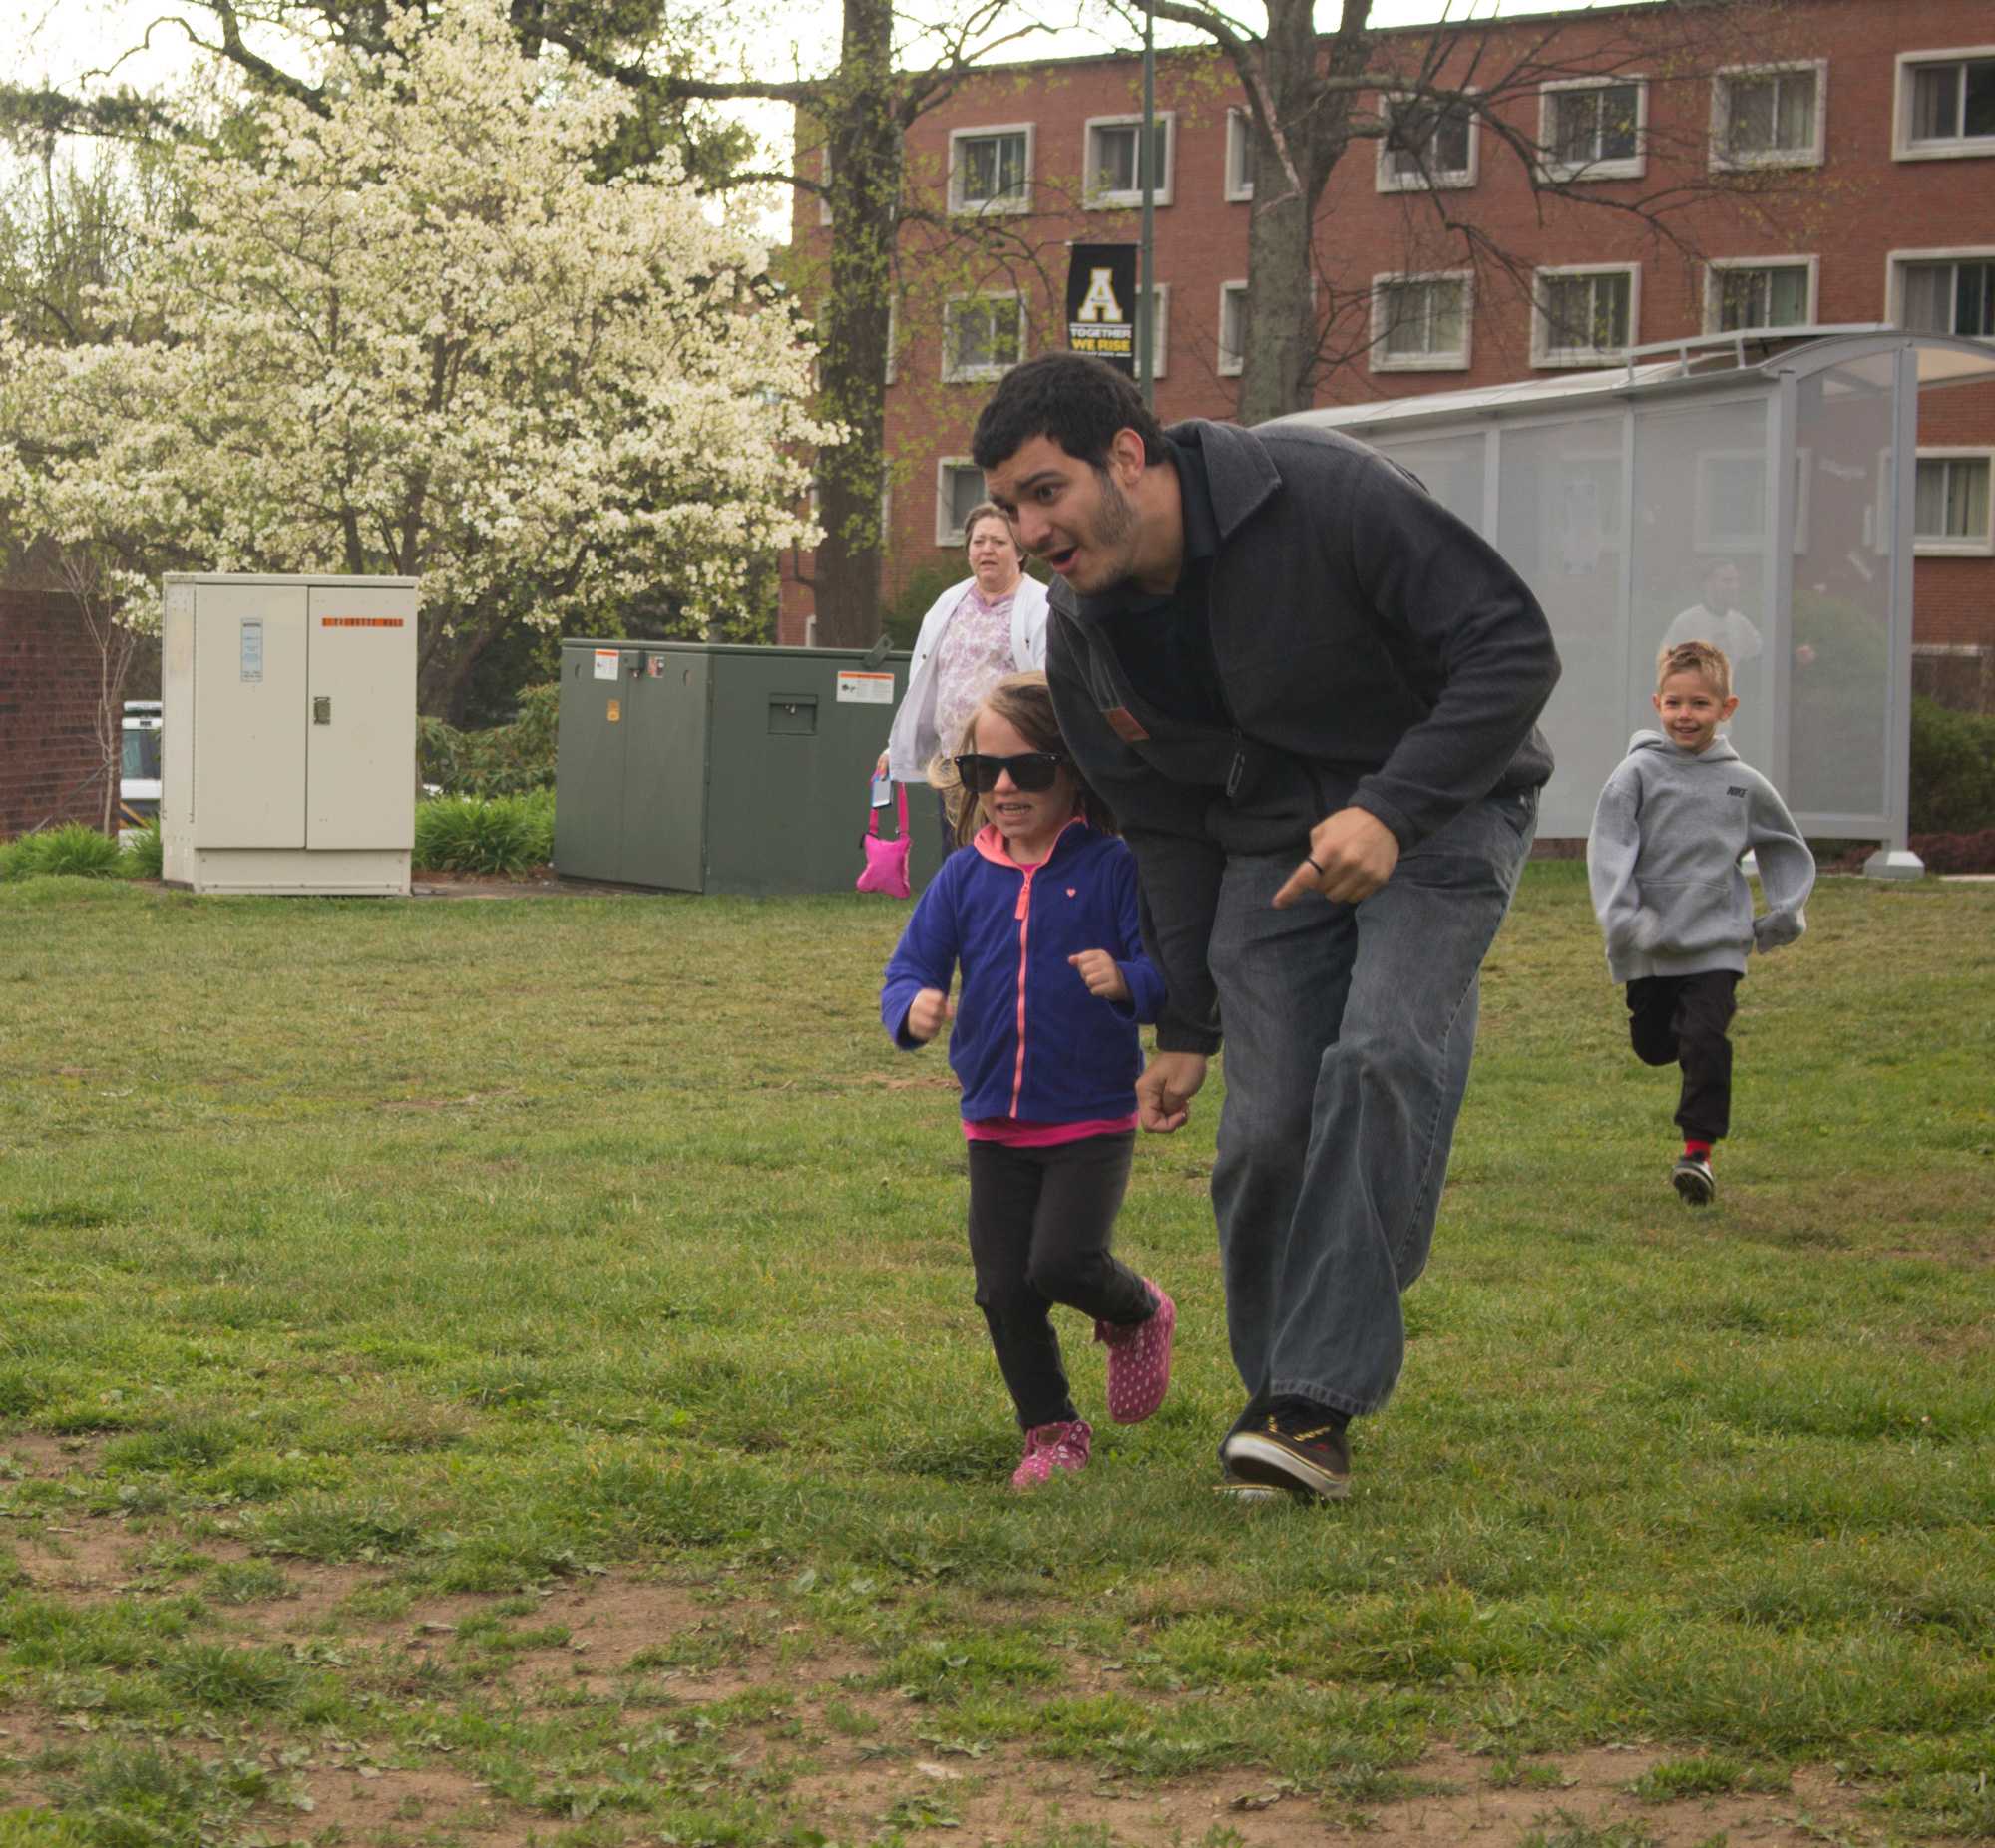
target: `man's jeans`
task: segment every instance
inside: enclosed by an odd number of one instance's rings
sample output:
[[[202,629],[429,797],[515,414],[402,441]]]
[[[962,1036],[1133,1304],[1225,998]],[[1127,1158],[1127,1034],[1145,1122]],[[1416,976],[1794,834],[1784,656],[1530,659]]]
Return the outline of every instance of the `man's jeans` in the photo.
[[[1508,907],[1537,822],[1535,792],[1483,799],[1400,858],[1388,884],[1356,907],[1312,897],[1279,912],[1269,902],[1298,864],[1294,853],[1228,860],[1208,953],[1225,1033],[1226,1093],[1213,1178],[1232,1355],[1250,1400],[1242,1422],[1258,1417],[1270,1398],[1291,1395],[1356,1416],[1380,1409],[1398,1377],[1405,1344],[1399,1295],[1423,1270],[1473,1048],[1480,964]]]

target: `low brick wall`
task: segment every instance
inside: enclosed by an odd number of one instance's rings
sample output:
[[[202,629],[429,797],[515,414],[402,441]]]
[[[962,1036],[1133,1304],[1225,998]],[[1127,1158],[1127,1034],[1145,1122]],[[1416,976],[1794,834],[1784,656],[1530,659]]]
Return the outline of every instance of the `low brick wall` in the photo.
[[[53,592],[0,589],[0,839],[71,820],[102,826],[105,771],[96,737],[100,660],[88,630],[68,596]]]

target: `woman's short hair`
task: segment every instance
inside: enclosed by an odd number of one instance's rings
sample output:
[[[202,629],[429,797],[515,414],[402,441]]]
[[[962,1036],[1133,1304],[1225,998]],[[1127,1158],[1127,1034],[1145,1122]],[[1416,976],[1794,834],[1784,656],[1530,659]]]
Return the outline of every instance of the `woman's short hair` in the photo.
[[[983,520],[994,519],[1001,524],[1016,553],[1022,561],[1022,549],[1010,527],[1009,519],[995,503],[984,501],[973,508],[965,519],[963,529],[966,548],[974,537],[978,526]]]

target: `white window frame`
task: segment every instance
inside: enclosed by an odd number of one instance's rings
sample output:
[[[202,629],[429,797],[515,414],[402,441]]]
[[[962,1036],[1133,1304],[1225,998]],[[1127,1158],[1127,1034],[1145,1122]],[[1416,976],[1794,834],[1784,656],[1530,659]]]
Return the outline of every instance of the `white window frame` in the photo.
[[[1961,137],[1938,142],[1919,142],[1912,139],[1912,101],[1915,74],[1921,67],[1995,59],[1995,44],[1898,53],[1894,65],[1892,159],[1899,162],[1995,157],[1995,135]]]
[[[1468,113],[1466,167],[1456,170],[1436,170],[1430,174],[1397,175],[1391,170],[1390,136],[1381,134],[1375,160],[1375,189],[1382,193],[1471,188],[1477,184],[1479,169],[1479,113],[1471,106]],[[1382,92],[1379,103],[1382,125],[1389,127],[1396,104],[1430,102],[1417,96]]]
[[[1916,462],[1937,461],[1981,461],[1989,466],[1983,512],[1984,534],[1977,538],[1923,537],[1914,532],[1914,556],[1995,557],[1995,446],[1920,446],[1915,453]],[[1916,475],[1912,487],[1916,522]]]
[[[1639,263],[1605,263],[1539,267],[1534,270],[1531,309],[1531,365],[1535,368],[1597,369],[1615,363],[1626,348],[1556,347],[1551,344],[1551,326],[1545,310],[1541,285],[1548,280],[1597,275],[1626,275],[1629,279],[1628,347],[1639,343],[1641,268]]]
[[[1152,377],[1157,380],[1165,378],[1167,367],[1171,285],[1165,281],[1154,284],[1155,308],[1154,345]]]
[[[1245,312],[1248,282],[1243,278],[1223,281],[1219,289],[1219,315],[1216,330],[1215,353],[1217,375],[1222,377],[1239,376],[1244,370],[1244,352],[1230,354],[1225,342],[1226,336],[1227,305],[1229,298],[1238,295],[1241,313]]]
[[[1140,207],[1143,198],[1140,184],[1130,188],[1111,188],[1098,185],[1094,143],[1097,130],[1109,128],[1135,128],[1140,142],[1143,119],[1141,114],[1088,117],[1083,126],[1083,207],[1096,210]],[[1159,207],[1171,204],[1176,151],[1175,111],[1158,111],[1155,120],[1163,132],[1164,146],[1162,170],[1153,193],[1154,204]]]
[[[1714,73],[1711,107],[1711,167],[1716,172],[1736,172],[1820,166],[1825,156],[1826,59],[1802,60],[1725,67]],[[1814,105],[1811,143],[1805,149],[1779,149],[1760,153],[1736,154],[1729,149],[1731,81],[1782,77],[1802,71],[1814,74]]]
[[[1648,79],[1642,74],[1624,73],[1555,81],[1540,85],[1539,145],[1541,170],[1547,179],[1557,182],[1589,182],[1642,177],[1646,171]],[[1632,86],[1636,92],[1635,152],[1632,156],[1577,163],[1560,161],[1553,152],[1554,95],[1584,90],[1602,90]]]
[[[1017,215],[1030,213],[1035,161],[1035,125],[1030,122],[968,126],[951,131],[948,155],[948,209],[954,215]],[[963,164],[959,157],[959,147],[963,142],[1022,134],[1024,149],[1023,185],[1015,197],[987,200],[966,200],[962,194]]]
[[[884,382],[891,386],[897,382],[898,362],[898,321],[899,295],[890,295]]]
[[[1902,328],[1904,324],[1905,270],[1908,266],[1945,262],[1995,262],[1995,244],[1968,245],[1889,250],[1886,256],[1886,321],[1890,326]],[[1986,340],[1995,339],[1995,335],[1985,336],[1955,336]]]
[[[820,226],[829,227],[833,221],[829,192],[832,177],[832,166],[830,149],[828,141],[820,147],[820,174],[821,182],[826,190],[819,194],[818,222]]]
[[[974,459],[968,456],[943,456],[936,460],[935,544],[940,548],[961,548],[967,544],[967,532],[963,529],[950,527],[951,499],[948,491],[952,475],[960,471],[977,471]]]
[[[1027,327],[1025,295],[1019,290],[993,289],[968,291],[948,296],[945,301],[942,335],[941,375],[943,383],[978,383],[995,381],[1027,356]],[[1015,303],[1018,321],[1018,360],[1004,364],[956,365],[953,360],[950,313],[957,304],[965,302],[1003,302]]]
[[[1471,268],[1438,271],[1378,273],[1372,277],[1370,370],[1377,372],[1467,370],[1471,366],[1474,301],[1474,273]],[[1462,287],[1462,345],[1458,351],[1441,354],[1390,354],[1387,345],[1390,328],[1386,309],[1387,291],[1393,287],[1457,281]]]
[[[1253,125],[1251,112],[1244,107],[1234,106],[1227,110],[1223,195],[1228,202],[1250,202],[1254,195],[1254,182],[1243,178],[1252,144]]]
[[[1706,333],[1720,332],[1723,278],[1728,272],[1781,268],[1806,268],[1806,303],[1804,319],[1796,326],[1812,326],[1817,320],[1819,257],[1814,255],[1791,254],[1783,255],[1712,258],[1707,265],[1704,307],[1704,328]]]

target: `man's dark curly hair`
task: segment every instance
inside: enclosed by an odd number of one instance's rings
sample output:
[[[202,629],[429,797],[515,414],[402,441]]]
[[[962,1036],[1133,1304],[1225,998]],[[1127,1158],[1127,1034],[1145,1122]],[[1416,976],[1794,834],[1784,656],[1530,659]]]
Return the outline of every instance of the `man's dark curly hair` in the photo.
[[[1067,454],[1099,470],[1105,468],[1111,443],[1117,431],[1129,427],[1143,439],[1146,462],[1159,462],[1167,453],[1162,426],[1143,402],[1135,383],[1115,368],[1089,356],[1055,351],[1018,365],[1004,375],[979,417],[971,442],[973,461],[986,472],[998,467],[1034,437],[1048,436]]]

